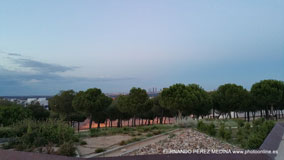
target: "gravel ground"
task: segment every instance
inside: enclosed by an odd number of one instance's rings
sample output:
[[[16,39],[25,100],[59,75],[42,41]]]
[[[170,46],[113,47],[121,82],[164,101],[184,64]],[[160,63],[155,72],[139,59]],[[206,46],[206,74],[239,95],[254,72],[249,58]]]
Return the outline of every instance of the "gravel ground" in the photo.
[[[158,142],[154,144],[151,144],[145,147],[143,147],[132,153],[130,154],[133,155],[138,155],[157,154],[163,154],[164,149],[165,150],[187,150],[202,149],[209,150],[207,149],[212,149],[219,150],[217,149],[224,150],[239,150],[241,149],[237,147],[230,144],[226,143],[202,133],[190,128],[191,129],[185,129],[181,132],[175,135],[171,135],[166,139]]]

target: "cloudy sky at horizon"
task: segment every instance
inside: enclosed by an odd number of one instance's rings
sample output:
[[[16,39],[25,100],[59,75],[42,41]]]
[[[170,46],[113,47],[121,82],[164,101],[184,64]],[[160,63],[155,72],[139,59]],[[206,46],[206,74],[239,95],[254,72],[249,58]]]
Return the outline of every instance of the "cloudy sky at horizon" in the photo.
[[[83,90],[94,87],[100,88],[105,92],[127,92],[132,86],[141,87],[147,89],[154,87],[159,88],[167,87],[175,83],[197,83],[207,90],[212,90],[225,83],[236,83],[249,89],[252,84],[263,79],[273,79],[284,80],[284,1],[276,0],[229,1],[225,0],[214,1],[206,0],[197,1],[193,0],[107,0],[101,1],[87,0],[83,1],[73,0],[55,1],[57,0],[41,1],[36,0],[18,1],[0,1],[0,96],[23,95],[52,95],[66,89]]]

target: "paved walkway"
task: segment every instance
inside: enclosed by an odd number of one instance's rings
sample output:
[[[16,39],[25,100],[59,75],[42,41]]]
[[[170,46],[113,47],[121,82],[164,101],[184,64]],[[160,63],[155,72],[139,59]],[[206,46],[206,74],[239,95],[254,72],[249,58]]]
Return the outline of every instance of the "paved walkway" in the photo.
[[[283,136],[278,149],[278,153],[276,157],[275,156],[275,160],[283,160],[284,158],[284,134]]]
[[[172,133],[176,134],[182,131],[179,129],[177,129],[163,134],[162,134],[148,138],[141,141],[136,142],[123,146],[115,148],[111,150],[107,151],[103,153],[96,154],[92,154],[85,156],[84,157],[84,158],[101,157],[111,157],[127,155],[139,149],[139,148],[147,146],[147,145],[155,143],[165,139],[169,136],[168,133]]]

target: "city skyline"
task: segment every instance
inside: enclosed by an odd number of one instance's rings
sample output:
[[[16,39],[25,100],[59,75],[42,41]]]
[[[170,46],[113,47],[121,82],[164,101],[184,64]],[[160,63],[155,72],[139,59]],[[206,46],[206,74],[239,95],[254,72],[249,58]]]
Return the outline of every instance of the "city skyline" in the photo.
[[[179,1],[78,1],[50,1],[0,2],[0,90],[0,96],[45,95],[53,95],[62,90],[73,89],[77,91],[95,87],[101,88],[104,93],[123,92],[128,92],[131,87],[140,87],[147,90],[154,87],[160,89],[176,83],[197,83],[207,90],[213,90],[225,83],[235,83],[249,89],[253,83],[266,79],[284,80],[284,47],[284,2],[279,0],[273,1],[241,1],[229,2],[224,0],[220,1]]]

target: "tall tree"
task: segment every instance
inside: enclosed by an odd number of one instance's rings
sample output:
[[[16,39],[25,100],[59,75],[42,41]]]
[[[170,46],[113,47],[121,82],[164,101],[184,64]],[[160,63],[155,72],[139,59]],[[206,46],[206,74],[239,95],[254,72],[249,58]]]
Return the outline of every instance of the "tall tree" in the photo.
[[[0,126],[6,126],[11,125],[16,122],[24,120],[24,119],[29,118],[31,117],[31,113],[28,109],[24,107],[19,105],[3,106],[1,104],[0,109]]]
[[[135,126],[136,124],[136,117],[137,117],[139,112],[141,112],[144,106],[149,98],[147,93],[146,90],[139,88],[137,88],[133,87],[130,91],[130,92],[127,99],[128,103],[129,107],[128,105],[129,114],[133,116],[133,124],[131,125]]]
[[[112,98],[105,96],[107,95],[101,94],[98,98],[97,108],[97,112],[94,113],[93,120],[98,124],[98,128],[100,128],[100,123],[104,123],[107,119],[107,112],[108,108],[111,104],[112,102]]]
[[[159,117],[159,123],[161,124],[163,123],[163,119],[166,115],[167,116],[171,117],[170,113],[171,113],[167,108],[163,107],[160,103],[160,95],[157,96],[151,99],[153,102],[153,106],[152,111],[153,109],[153,113],[158,119]]]
[[[108,105],[112,102],[108,103],[106,103],[106,99],[104,94],[102,93],[100,89],[96,88],[91,88],[84,92],[82,91],[78,92],[73,100],[73,102],[72,103],[76,111],[80,112],[87,116],[90,120],[89,127],[90,129],[92,126],[92,121],[96,119],[96,117],[95,117],[98,113],[103,111],[103,109],[107,107],[104,107]]]
[[[73,90],[69,90],[65,91],[61,91],[56,95],[49,99],[49,108],[54,112],[58,113],[61,117],[63,119],[69,119],[69,115],[70,117],[74,112],[74,108],[72,106],[72,102],[76,94]]]
[[[273,110],[274,109],[272,108],[277,106],[277,104],[281,103],[283,96],[284,93],[283,92],[284,85],[283,81],[273,80],[263,80],[254,84],[253,85],[251,89],[251,93],[257,102],[258,106],[265,110],[266,118],[268,119],[269,117],[268,109],[269,111],[269,109]]]
[[[74,121],[77,122],[78,132],[80,127],[80,122],[82,122],[87,118],[83,114],[75,110],[75,109],[72,103],[74,98],[77,93],[72,90],[65,90],[67,91],[62,91],[53,97],[49,99],[49,106],[51,110],[51,113],[57,113],[60,117],[62,119],[69,122],[72,126]],[[52,114],[51,115],[52,117]]]
[[[44,120],[48,119],[50,113],[49,112],[49,111],[39,104],[39,102],[34,103],[34,102],[30,104],[27,107],[27,108],[30,112],[33,119],[38,120]]]
[[[122,125],[122,120],[128,120],[132,117],[134,116],[132,114],[131,116],[131,111],[129,109],[130,104],[129,103],[129,99],[128,101],[129,96],[127,95],[120,95],[116,98],[115,102],[116,102],[115,104],[120,114],[119,115],[118,123],[118,127],[121,127]]]
[[[190,104],[191,104],[190,94],[188,91],[188,90],[184,84],[176,84],[171,86],[168,88],[164,88],[160,94],[160,102],[162,106],[168,109],[172,112],[178,112],[179,116],[183,115],[181,114],[190,110],[189,105]]]
[[[192,114],[196,115],[197,118],[199,118],[199,116],[203,116],[202,117],[209,114],[210,110],[212,107],[211,99],[210,99],[209,95],[203,88],[196,84],[190,84],[186,87],[188,88],[188,92],[190,93],[189,97],[191,101],[191,104],[189,104],[191,109],[189,110],[192,110]]]
[[[213,97],[214,97],[214,105],[216,105],[217,109],[222,113],[228,114],[231,119],[231,112],[234,111],[238,111],[242,105],[246,103],[247,97],[247,92],[242,86],[234,84],[225,84],[220,86],[219,85],[218,89]]]

